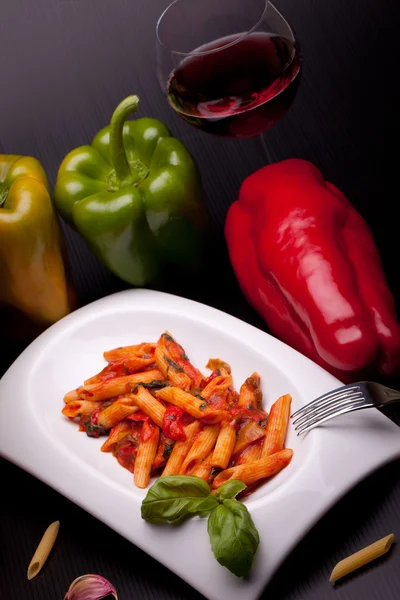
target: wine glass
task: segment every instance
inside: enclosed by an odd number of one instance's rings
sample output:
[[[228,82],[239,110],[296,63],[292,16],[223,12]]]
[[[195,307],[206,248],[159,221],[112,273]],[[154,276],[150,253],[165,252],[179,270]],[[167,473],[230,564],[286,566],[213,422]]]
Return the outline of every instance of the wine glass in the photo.
[[[159,82],[171,106],[183,120],[204,131],[228,138],[245,138],[260,135],[269,129],[285,115],[295,96],[300,78],[301,58],[294,34],[289,24],[268,0],[174,0],[161,15],[157,24],[157,73]]]

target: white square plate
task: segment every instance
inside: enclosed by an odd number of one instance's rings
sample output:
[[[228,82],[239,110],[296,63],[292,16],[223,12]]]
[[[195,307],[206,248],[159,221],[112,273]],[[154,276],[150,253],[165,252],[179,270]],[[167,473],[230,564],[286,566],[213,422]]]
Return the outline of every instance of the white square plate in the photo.
[[[195,365],[202,369],[210,357],[219,357],[231,364],[236,388],[254,371],[260,372],[266,408],[284,392],[293,395],[293,411],[320,395],[340,385],[339,381],[294,350],[267,334],[215,309],[182,298],[147,290],[129,290],[102,299],[76,311],[47,330],[25,350],[0,381],[0,454],[43,481],[99,519],[169,568],[211,600],[254,600],[282,561],[298,541],[335,502],[362,478],[382,464],[400,456],[400,432],[397,426],[376,410],[361,411],[341,417],[299,439],[290,427],[286,445],[294,450],[293,460],[287,468],[255,492],[246,502],[260,535],[261,541],[252,572],[247,580],[237,578],[215,561],[210,547],[205,520],[194,519],[177,528],[150,525],[141,520],[140,505],[147,491],[135,487],[130,473],[121,467],[111,455],[100,452],[101,439],[96,440],[78,433],[76,423],[70,422],[61,415],[64,394],[104,367],[103,351],[120,346],[156,340],[166,328],[179,340]]]

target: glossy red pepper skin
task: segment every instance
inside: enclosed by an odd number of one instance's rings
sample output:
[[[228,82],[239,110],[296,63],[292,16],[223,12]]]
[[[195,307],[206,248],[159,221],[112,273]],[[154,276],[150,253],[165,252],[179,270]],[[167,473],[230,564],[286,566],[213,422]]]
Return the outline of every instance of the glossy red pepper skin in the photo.
[[[289,159],[266,167],[252,174],[243,182],[238,199],[229,210],[225,227],[225,233],[232,265],[245,296],[266,321],[272,333],[316,362],[344,381],[356,380],[362,374],[380,373],[386,376],[397,374],[400,369],[400,328],[397,320],[394,300],[386,282],[378,251],[366,222],[341,192],[332,184],[325,181],[321,173],[312,163],[298,159]]]

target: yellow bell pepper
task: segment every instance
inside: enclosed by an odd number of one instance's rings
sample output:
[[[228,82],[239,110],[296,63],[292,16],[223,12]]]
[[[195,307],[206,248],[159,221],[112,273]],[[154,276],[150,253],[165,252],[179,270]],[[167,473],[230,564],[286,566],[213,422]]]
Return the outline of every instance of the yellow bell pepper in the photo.
[[[47,178],[42,166],[35,158],[16,155],[0,155],[0,303],[4,303],[20,311],[32,321],[43,328],[55,322],[71,311],[71,292],[68,285],[62,249],[62,235],[50,196]]]

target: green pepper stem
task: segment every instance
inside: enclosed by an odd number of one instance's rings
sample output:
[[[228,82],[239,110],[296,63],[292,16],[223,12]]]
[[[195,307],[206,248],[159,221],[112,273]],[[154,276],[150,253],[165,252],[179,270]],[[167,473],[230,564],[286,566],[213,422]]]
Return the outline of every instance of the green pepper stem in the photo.
[[[137,110],[139,99],[135,94],[124,99],[117,107],[112,115],[110,127],[110,155],[112,164],[115,171],[116,179],[120,182],[124,182],[128,183],[134,180],[131,171],[126,155],[123,142],[123,129],[126,118]]]
[[[7,198],[8,193],[8,189],[6,188],[2,182],[0,182],[0,208],[2,207],[5,202]]]

